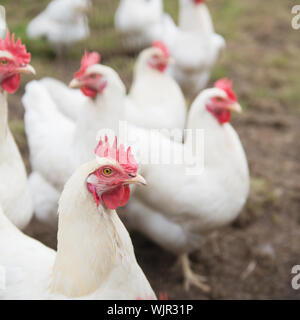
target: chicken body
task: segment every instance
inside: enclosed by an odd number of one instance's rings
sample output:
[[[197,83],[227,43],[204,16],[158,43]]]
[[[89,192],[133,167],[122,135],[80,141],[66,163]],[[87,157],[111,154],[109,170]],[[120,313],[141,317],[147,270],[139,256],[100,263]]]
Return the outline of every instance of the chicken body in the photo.
[[[76,122],[80,116],[80,109],[82,112],[81,106],[83,106],[87,103],[87,99],[82,93],[79,89],[73,89],[69,87],[64,83],[56,79],[47,77],[48,78],[43,78],[39,80],[40,84],[45,87],[48,93],[56,106],[61,113],[68,118]]]
[[[126,106],[126,119],[135,125],[149,129],[165,129],[169,130],[176,129],[182,132],[184,128],[186,119],[186,106],[184,97],[178,84],[167,74],[152,67],[149,63],[151,56],[156,54],[158,52],[157,48],[147,48],[139,56],[135,67],[134,76],[134,80],[128,96],[129,99],[132,103]],[[178,140],[182,141],[182,133]]]
[[[130,237],[115,211],[96,205],[86,186],[86,180],[88,175],[101,166],[112,165],[111,161],[107,162],[105,158],[98,159],[87,163],[78,168],[66,184],[59,203],[59,218],[58,249],[57,253],[39,242],[25,235],[12,225],[0,209],[0,265],[5,274],[5,285],[0,292],[0,299],[136,299],[140,297],[156,299],[155,295],[143,272],[136,261]],[[84,237],[78,237],[79,233]]]
[[[154,0],[150,1],[142,0],[121,0],[115,15],[115,28],[121,33],[124,46],[130,50],[139,50],[147,47],[151,45],[153,41],[158,40],[166,41],[173,37],[174,27],[176,27],[171,17],[163,12],[163,5],[162,0]]]
[[[6,93],[1,90],[0,95],[0,173],[0,202],[5,213],[12,223],[16,225],[18,228],[23,229],[27,226],[31,219],[33,212],[32,201],[29,189],[25,167],[17,146],[8,126],[7,117],[7,106]]]
[[[90,8],[91,4],[90,0],[52,0],[44,11],[42,12],[30,22],[27,28],[27,33],[30,38],[46,37],[47,41],[54,47],[59,55],[65,47],[69,47],[74,43],[84,39],[88,37],[90,32],[88,25],[88,20],[86,14],[87,10]]]
[[[220,50],[225,47],[225,42],[222,36],[215,33],[208,9],[204,3],[197,4],[192,0],[180,0],[180,5],[179,26],[177,30],[169,44],[171,53],[175,60],[175,64],[169,67],[169,72],[178,82],[186,95],[195,96],[200,90],[204,88],[209,81],[211,70],[218,58]]]
[[[161,135],[152,136],[140,133],[139,136],[143,143],[136,142],[138,152],[142,158],[141,172],[148,182],[147,190],[136,189],[129,203],[119,212],[124,213],[125,222],[128,227],[139,231],[164,248],[172,252],[177,256],[181,256],[200,248],[206,233],[217,228],[227,225],[237,217],[246,202],[249,189],[249,175],[247,161],[242,145],[237,134],[228,122],[221,125],[210,112],[206,111],[206,105],[211,98],[222,94],[220,89],[206,89],[197,97],[190,110],[188,122],[188,127],[194,134],[186,137],[184,144],[172,142],[168,138]],[[188,146],[199,149],[198,158],[191,157],[193,161],[187,164],[184,160],[189,151],[184,148]],[[204,134],[203,139],[195,140],[195,133],[199,130]],[[149,155],[158,154],[158,157],[144,159]]]

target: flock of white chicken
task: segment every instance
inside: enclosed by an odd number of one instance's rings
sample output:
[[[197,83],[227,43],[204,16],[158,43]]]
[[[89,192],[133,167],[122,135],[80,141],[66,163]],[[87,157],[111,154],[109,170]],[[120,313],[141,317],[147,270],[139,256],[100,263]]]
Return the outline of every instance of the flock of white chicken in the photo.
[[[7,94],[12,94],[18,89],[22,72],[35,74],[34,68],[29,64],[31,57],[22,43],[6,30],[5,9],[0,6],[0,268],[5,274],[5,286],[0,288],[0,299],[157,299],[155,294],[136,260],[131,240],[126,228],[139,231],[159,245],[177,255],[182,271],[185,289],[193,285],[206,292],[211,290],[205,278],[192,271],[188,255],[201,247],[206,233],[230,223],[238,216],[247,199],[249,188],[249,175],[247,161],[240,139],[230,123],[231,111],[242,111],[229,79],[219,79],[212,88],[202,90],[209,80],[211,70],[225,41],[221,36],[215,33],[209,12],[203,0],[180,0],[179,26],[175,24],[170,16],[163,12],[162,0],[121,0],[115,16],[115,25],[129,50],[141,50],[135,64],[133,82],[128,93],[116,70],[102,64],[99,53],[85,51],[79,68],[68,86],[52,77],[34,80],[27,84],[22,100],[25,110],[24,123],[29,146],[32,171],[28,179],[22,159],[8,125]],[[89,32],[86,12],[92,5],[90,0],[53,0],[43,12],[30,22],[27,31],[30,37],[45,36],[60,54],[65,47],[88,36]],[[172,161],[159,164],[144,160],[145,155],[156,155],[159,149],[179,159],[183,159],[188,146],[201,151],[203,170],[197,174],[189,174],[198,164]],[[30,222],[33,215],[53,232],[57,232],[57,252],[21,232]],[[120,128],[120,121],[125,124],[128,137],[134,137],[126,148],[117,140],[125,141]],[[197,94],[188,112],[183,92],[189,95]],[[194,138],[201,130],[205,138],[198,140]],[[113,142],[110,136],[117,136]]]

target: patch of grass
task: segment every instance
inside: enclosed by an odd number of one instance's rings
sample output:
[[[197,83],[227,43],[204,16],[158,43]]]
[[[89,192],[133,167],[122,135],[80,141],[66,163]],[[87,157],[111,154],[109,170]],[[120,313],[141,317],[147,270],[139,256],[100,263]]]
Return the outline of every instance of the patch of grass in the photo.
[[[178,21],[179,2],[180,1],[169,0],[165,0],[164,3],[164,8],[165,12],[169,13],[172,17],[175,22],[177,23]]]
[[[225,65],[219,64],[214,67],[214,68],[211,75],[211,80],[214,81],[215,81],[221,78],[228,77],[229,71],[228,67]]]
[[[127,56],[119,57],[121,56],[113,56],[113,57],[109,59],[106,61],[107,65],[118,71],[118,72],[128,89],[130,88],[132,80],[133,73],[133,69],[135,64],[135,58]]]
[[[274,97],[274,91],[267,87],[257,87],[252,91],[253,97],[262,98],[270,98]]]
[[[114,24],[114,14],[116,10],[118,5],[118,1],[113,1],[107,2],[106,0],[106,3],[101,6],[94,6],[92,11],[89,16],[89,22],[90,28],[96,30],[111,29],[111,28]]]
[[[239,102],[244,112],[245,111],[250,107],[250,104],[247,99],[241,98],[239,98]]]
[[[299,86],[294,86],[290,84],[288,84],[288,85],[282,88],[279,92],[279,98],[282,102],[283,104],[292,106],[297,112],[300,112],[300,105],[299,107],[300,95]]]
[[[285,54],[280,54],[282,55],[277,55],[272,57],[269,61],[267,61],[266,65],[270,67],[274,67],[280,69],[284,69],[288,67],[290,63],[290,58]]]
[[[118,50],[122,50],[121,40],[118,34],[112,29],[113,30],[109,30],[103,31],[98,37],[92,36],[94,37],[91,37],[85,41],[85,45],[89,48],[93,48],[97,50],[102,54],[107,54],[110,52],[117,52]]]
[[[15,32],[16,36],[16,37],[20,37],[24,42],[26,41],[27,43],[28,38],[26,32],[27,25],[28,23],[27,21],[23,21],[23,22],[18,23],[12,26],[14,27],[11,28],[11,32]]]
[[[244,12],[243,1],[237,0],[221,0],[214,4],[216,10],[211,10],[212,17],[215,23],[216,31],[221,34],[228,39],[233,39],[238,35],[239,31],[237,27],[239,19],[244,18]],[[208,5],[209,7],[213,7],[209,4]]]
[[[21,120],[14,120],[9,123],[10,129],[18,145],[21,150],[25,149],[27,147],[26,132],[25,134],[24,122]]]

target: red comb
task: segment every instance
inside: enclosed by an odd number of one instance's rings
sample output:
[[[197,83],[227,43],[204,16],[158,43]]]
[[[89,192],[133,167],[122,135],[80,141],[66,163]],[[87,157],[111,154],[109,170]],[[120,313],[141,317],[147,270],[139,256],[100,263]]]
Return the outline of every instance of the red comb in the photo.
[[[204,2],[204,0],[195,0],[193,1],[197,4],[200,4]]]
[[[163,42],[159,41],[154,41],[152,44],[152,46],[161,50],[166,57],[169,57],[170,55],[169,51],[167,47]]]
[[[134,173],[136,172],[138,168],[138,164],[137,164],[133,155],[131,152],[131,148],[129,146],[127,150],[126,151],[123,144],[121,144],[118,149],[117,141],[117,137],[115,137],[113,145],[111,147],[108,141],[108,137],[106,135],[105,137],[104,144],[101,138],[95,150],[95,154],[99,157],[103,157],[107,158],[112,159],[119,163],[122,168],[128,172],[132,172]]]
[[[26,47],[26,46],[21,43],[21,39],[19,38],[15,43],[15,36],[14,32],[10,37],[10,33],[8,29],[5,39],[0,39],[0,50],[5,50],[10,52],[15,58],[18,62],[18,63],[26,65],[30,62],[31,58],[31,54],[27,52]]]
[[[74,74],[75,78],[81,77],[84,74],[88,67],[89,67],[100,62],[101,58],[99,54],[100,53],[94,52],[96,51],[89,53],[86,49],[85,52],[81,60],[81,64],[80,69]]]
[[[234,101],[237,101],[237,98],[235,94],[232,89],[232,81],[226,78],[222,78],[215,82],[214,87],[217,88],[224,90],[227,94],[230,99]]]

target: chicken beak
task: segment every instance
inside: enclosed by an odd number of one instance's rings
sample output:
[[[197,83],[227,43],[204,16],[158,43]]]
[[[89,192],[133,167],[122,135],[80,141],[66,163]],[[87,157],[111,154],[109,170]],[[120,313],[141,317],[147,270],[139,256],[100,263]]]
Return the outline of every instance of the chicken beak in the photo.
[[[30,74],[31,74],[35,75],[36,73],[35,69],[30,65],[28,63],[28,65],[24,67],[20,67],[15,70],[19,73]]]
[[[147,183],[145,179],[140,175],[136,175],[136,176],[128,180],[124,181],[125,184],[136,184],[143,185],[143,186],[147,185]]]
[[[235,103],[228,106],[228,108],[229,110],[234,111],[240,113],[242,112],[242,108],[239,103]]]
[[[79,88],[83,86],[83,82],[75,78],[69,83],[69,87],[72,88]]]

